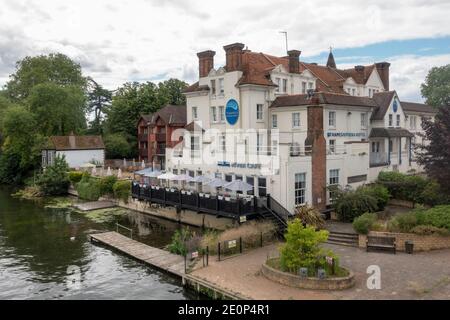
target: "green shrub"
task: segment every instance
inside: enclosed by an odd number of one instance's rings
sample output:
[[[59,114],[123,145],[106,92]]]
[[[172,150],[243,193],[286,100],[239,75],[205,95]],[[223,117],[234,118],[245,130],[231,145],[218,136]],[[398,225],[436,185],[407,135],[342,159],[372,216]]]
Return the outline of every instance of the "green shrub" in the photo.
[[[380,184],[374,184],[372,185],[364,186],[357,189],[357,193],[358,192],[369,195],[373,197],[377,200],[377,211],[383,211],[385,208],[388,202],[390,197],[389,190],[384,186]]]
[[[355,231],[361,234],[368,234],[371,229],[371,228],[376,221],[378,216],[374,213],[364,213],[364,214],[354,219],[353,223],[352,224]]]
[[[378,179],[378,183],[386,187],[393,198],[398,199],[404,200],[411,201],[415,203],[424,203],[425,200],[423,196],[424,191],[429,182],[428,180],[420,176],[416,175],[408,175],[397,172],[380,172]]]
[[[334,198],[332,202],[333,207],[338,216],[341,221],[351,222],[357,217],[361,215],[366,212],[373,212],[377,211],[377,199],[373,196],[364,192],[361,192],[349,190],[334,190]]]
[[[74,185],[82,180],[83,172],[77,171],[70,171],[69,174],[69,178],[70,182]]]
[[[283,271],[297,272],[298,268],[305,267],[314,274],[317,267],[322,265],[323,261],[319,260],[331,252],[326,252],[320,248],[319,244],[325,242],[328,237],[328,231],[324,230],[316,231],[314,227],[304,227],[300,219],[297,218],[288,223],[288,227],[285,235],[286,243],[280,247],[280,264]]]
[[[409,213],[400,214],[394,217],[394,218],[397,222],[398,226],[398,230],[401,232],[410,232],[411,229],[418,225],[416,213],[414,212],[407,212]]]
[[[113,195],[114,192],[113,189],[114,184],[117,182],[117,177],[115,176],[107,176],[99,179],[98,184],[99,182],[100,191],[101,195]]]
[[[76,188],[79,198],[83,199],[84,200],[94,201],[98,200],[101,195],[100,187],[98,179],[91,178],[88,176],[83,175],[82,179],[78,184],[77,182]]]
[[[411,229],[411,232],[416,234],[423,235],[435,235],[448,236],[450,233],[446,228],[439,228],[434,226],[426,225],[419,225]]]
[[[184,256],[189,252],[197,251],[200,247],[201,237],[196,234],[196,233],[192,231],[187,227],[180,230],[176,230],[172,238],[171,242],[167,247],[170,252],[176,254]]]
[[[47,167],[37,178],[36,183],[40,189],[43,195],[50,196],[57,195],[66,194],[69,187],[70,183],[69,177],[67,172],[69,168],[66,161],[64,156],[56,156],[53,165]]]
[[[450,198],[444,194],[441,187],[436,181],[432,180],[427,183],[427,184],[421,194],[420,197],[423,201],[423,203],[433,206],[441,204],[449,204],[450,202]]]
[[[441,206],[436,206],[427,210],[417,210],[416,213],[421,224],[426,225],[430,225],[439,228],[444,228],[450,231],[450,205],[439,205]]]
[[[128,204],[128,200],[131,194],[131,182],[129,181],[124,180],[120,180],[116,182],[115,182],[113,186],[113,193],[115,198],[123,201]]]

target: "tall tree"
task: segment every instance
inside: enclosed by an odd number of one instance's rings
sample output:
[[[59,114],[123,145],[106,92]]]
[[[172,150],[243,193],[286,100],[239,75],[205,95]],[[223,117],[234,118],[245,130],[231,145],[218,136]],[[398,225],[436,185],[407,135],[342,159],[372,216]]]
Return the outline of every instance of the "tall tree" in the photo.
[[[132,137],[137,137],[136,128],[137,122],[141,114],[154,112],[160,108],[163,102],[159,101],[158,96],[158,89],[156,85],[150,82],[140,84],[136,82],[131,83],[126,83],[116,91],[113,97],[111,106],[105,110],[106,116],[106,126],[108,133],[120,133],[128,135]]]
[[[421,90],[422,96],[426,99],[426,103],[430,105],[435,107],[439,107],[443,106],[450,105],[450,64],[440,67],[433,67],[429,72],[424,82],[421,86]]]
[[[37,122],[37,126],[40,133],[46,136],[57,135],[68,135],[71,131],[78,132],[86,127],[85,112],[85,97],[83,92],[79,87],[70,85],[66,86],[62,86],[52,83],[46,83],[37,85],[33,87],[27,100],[31,112],[35,115]]]
[[[40,149],[44,141],[43,137],[37,133],[37,123],[34,115],[22,106],[12,106],[6,111],[2,120],[3,132],[6,138],[2,148],[2,153],[0,157],[0,182],[9,183],[20,182],[24,177],[38,162],[40,158]]]
[[[172,78],[158,84],[160,100],[164,101],[163,104],[181,105],[187,103],[184,95],[183,94],[183,90],[189,85],[185,82],[177,79]]]
[[[425,137],[428,142],[423,145],[418,145],[418,155],[417,160],[420,165],[423,165],[428,175],[436,180],[440,185],[443,191],[450,196],[450,137],[450,109],[448,105],[447,107],[440,107],[434,121],[427,119],[423,119],[422,126],[425,131]]]
[[[11,75],[9,80],[6,85],[6,92],[9,98],[15,101],[21,101],[27,98],[30,94],[33,87],[37,85],[50,82],[62,86],[75,86],[84,91],[86,84],[86,80],[82,75],[81,66],[73,61],[65,55],[56,52],[56,54],[42,55],[31,57],[26,57],[16,63],[16,71]]]
[[[102,134],[103,132],[101,124],[105,110],[111,105],[112,97],[112,92],[104,88],[100,85],[92,78],[88,77],[87,79],[88,83],[87,112],[94,114],[94,119],[90,123],[89,133],[96,134]]]

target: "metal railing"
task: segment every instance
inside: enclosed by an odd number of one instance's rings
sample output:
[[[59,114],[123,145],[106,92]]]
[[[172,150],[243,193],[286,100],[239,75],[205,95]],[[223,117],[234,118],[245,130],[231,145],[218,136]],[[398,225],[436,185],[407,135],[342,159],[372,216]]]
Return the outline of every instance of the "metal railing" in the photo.
[[[119,232],[119,228],[120,228],[124,229],[130,232],[130,239],[133,239],[133,230],[130,228],[126,227],[122,225],[117,222],[116,223],[116,232],[119,233],[121,232]]]

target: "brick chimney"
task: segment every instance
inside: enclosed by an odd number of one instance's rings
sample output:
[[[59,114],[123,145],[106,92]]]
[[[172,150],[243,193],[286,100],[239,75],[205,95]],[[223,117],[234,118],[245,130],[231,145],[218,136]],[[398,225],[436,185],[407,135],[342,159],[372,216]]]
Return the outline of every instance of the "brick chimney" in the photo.
[[[382,62],[378,63],[375,63],[375,66],[379,74],[383,84],[386,91],[389,91],[389,71],[390,63],[386,62]]]
[[[286,53],[288,53],[289,61],[289,73],[299,73],[299,57],[301,53],[301,51],[297,50],[291,50]]]
[[[326,208],[326,141],[324,136],[323,123],[323,107],[319,105],[313,105],[320,102],[318,97],[314,97],[312,100],[312,105],[307,107],[307,137],[305,141],[305,146],[311,146],[312,180],[312,205],[321,211]]]
[[[240,43],[232,43],[234,44],[227,45],[223,47],[226,53],[226,64],[225,68],[227,72],[235,71],[243,69],[242,68],[242,54],[243,52],[244,44]]]
[[[197,53],[197,55],[199,59],[199,76],[200,78],[205,77],[209,74],[210,70],[214,68],[214,59],[215,51],[214,51],[209,50]]]

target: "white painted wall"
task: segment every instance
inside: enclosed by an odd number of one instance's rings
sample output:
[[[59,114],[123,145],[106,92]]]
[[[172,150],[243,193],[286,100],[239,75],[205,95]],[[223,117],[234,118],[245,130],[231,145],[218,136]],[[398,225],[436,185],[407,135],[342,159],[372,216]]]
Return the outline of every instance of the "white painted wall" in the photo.
[[[103,149],[98,149],[94,150],[74,150],[56,151],[56,154],[60,156],[64,155],[65,159],[68,164],[70,168],[75,168],[79,167],[84,164],[93,161],[99,162],[102,166],[104,164],[105,156]]]

